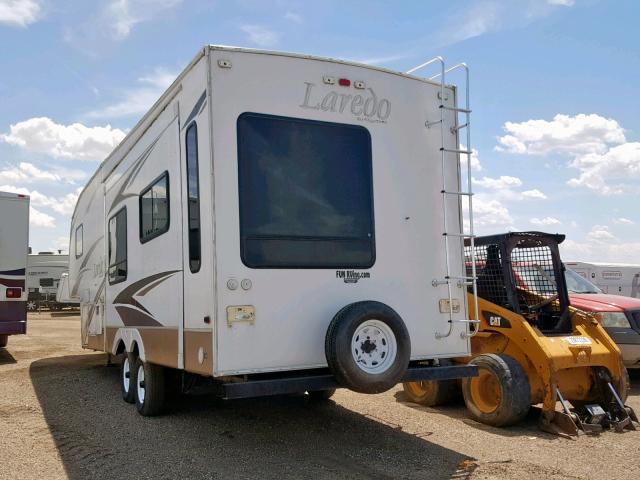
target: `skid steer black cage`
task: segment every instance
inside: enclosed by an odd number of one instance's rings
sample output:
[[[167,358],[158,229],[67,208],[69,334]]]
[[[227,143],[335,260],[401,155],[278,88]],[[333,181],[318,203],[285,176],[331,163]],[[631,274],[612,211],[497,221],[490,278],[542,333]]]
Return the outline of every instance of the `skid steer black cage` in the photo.
[[[474,239],[474,246],[478,296],[521,315],[546,334],[571,332],[571,325],[568,308],[569,304],[568,293],[564,276],[564,267],[561,261],[558,246],[565,239],[564,235],[539,232],[511,232],[506,234],[478,237]],[[465,254],[467,274],[471,276],[472,266],[471,243],[468,238],[465,242]]]

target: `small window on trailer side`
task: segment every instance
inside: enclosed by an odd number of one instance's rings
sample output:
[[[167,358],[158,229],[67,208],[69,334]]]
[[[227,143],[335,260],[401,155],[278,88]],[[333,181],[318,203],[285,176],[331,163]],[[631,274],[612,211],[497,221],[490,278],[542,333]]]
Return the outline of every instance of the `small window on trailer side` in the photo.
[[[169,175],[166,170],[162,175],[155,180],[145,189],[141,193],[139,199],[140,239],[141,243],[145,243],[161,235],[169,230],[170,223],[169,194]]]
[[[76,228],[75,233],[75,254],[76,258],[82,257],[83,253],[83,224],[82,224]]]
[[[110,284],[115,284],[126,280],[127,276],[127,220],[126,207],[124,207],[110,218],[108,224],[108,255],[109,265],[108,272]]]
[[[198,142],[197,125],[195,121],[190,124],[185,134],[186,163],[187,173],[187,192],[189,259],[190,272],[195,273],[200,270],[201,262],[201,236],[200,213],[199,182],[198,147]]]
[[[39,283],[41,287],[52,287],[54,286],[54,282],[53,278],[40,278]]]

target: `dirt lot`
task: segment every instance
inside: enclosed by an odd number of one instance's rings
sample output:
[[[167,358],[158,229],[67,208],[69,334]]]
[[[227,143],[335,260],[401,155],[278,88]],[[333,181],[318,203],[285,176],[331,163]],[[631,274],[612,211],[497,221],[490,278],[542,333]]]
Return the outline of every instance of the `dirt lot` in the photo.
[[[395,479],[400,478],[468,478],[472,479],[507,478],[634,478],[639,478],[640,431],[618,434],[608,432],[596,438],[584,437],[572,442],[538,432],[534,413],[522,426],[506,429],[489,428],[467,419],[461,406],[436,409],[418,407],[404,402],[400,389],[371,397],[341,390],[325,405],[310,404],[305,397],[282,397],[226,402],[206,396],[188,396],[177,401],[167,416],[144,419],[120,399],[117,368],[105,366],[107,356],[79,349],[79,317],[39,313],[29,318],[29,335],[11,337],[7,350],[0,350],[0,479],[112,478],[258,478],[265,479],[308,478],[320,479],[351,478]],[[634,375],[630,404],[640,412],[640,376]]]

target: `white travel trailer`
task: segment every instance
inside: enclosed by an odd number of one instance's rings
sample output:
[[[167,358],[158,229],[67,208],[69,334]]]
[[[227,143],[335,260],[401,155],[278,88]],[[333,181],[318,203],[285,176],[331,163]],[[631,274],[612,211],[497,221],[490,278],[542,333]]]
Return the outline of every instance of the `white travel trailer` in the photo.
[[[27,264],[27,286],[28,296],[27,307],[28,311],[34,311],[38,310],[42,307],[53,309],[57,309],[61,307],[56,300],[56,295],[62,274],[68,270],[69,255],[50,252],[39,252],[41,253],[28,255]]]
[[[575,271],[599,287],[604,293],[640,298],[640,265],[609,263],[567,262],[566,263],[567,267]]]
[[[27,297],[25,282],[28,247],[29,223],[29,196],[19,194],[0,192],[0,348],[7,345],[9,335],[26,333],[26,324],[27,320],[26,303]]]
[[[370,393],[385,391],[403,380],[458,378],[477,374],[475,366],[438,366],[438,359],[469,355],[472,330],[468,319],[467,286],[475,282],[465,277],[462,252],[462,204],[460,161],[458,116],[469,109],[456,108],[456,88],[442,83],[375,67],[323,58],[209,45],[200,52],[100,167],[80,195],[72,218],[69,277],[72,297],[80,297],[83,347],[122,355],[121,394],[144,415],[158,414],[162,406],[165,367],[210,378],[223,397],[234,398],[300,391],[326,399],[337,386]],[[440,57],[429,64],[445,69]]]
[[[75,298],[71,296],[71,293],[69,281],[68,272],[63,272],[60,278],[55,298],[57,305],[60,309],[67,307],[78,307],[80,303],[79,298]]]

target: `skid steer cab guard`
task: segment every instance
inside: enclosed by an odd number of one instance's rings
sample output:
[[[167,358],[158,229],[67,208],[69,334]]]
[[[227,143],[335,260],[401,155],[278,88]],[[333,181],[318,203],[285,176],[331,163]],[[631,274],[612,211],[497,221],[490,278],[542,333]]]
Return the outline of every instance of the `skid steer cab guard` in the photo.
[[[624,404],[629,390],[629,382],[619,349],[594,317],[570,307],[558,246],[566,238],[562,235],[537,232],[514,232],[478,238],[465,245],[468,275],[472,270],[471,258],[475,260],[479,321],[477,333],[471,340],[472,354],[470,358],[457,358],[456,363],[468,363],[479,367],[479,376],[462,380],[462,393],[471,416],[480,422],[495,426],[508,426],[524,419],[532,405],[542,404],[541,429],[564,436],[601,432],[605,428],[634,429],[635,413]],[[455,382],[424,382],[404,385],[410,399],[433,405],[445,402],[455,394]],[[555,409],[558,401],[561,408]]]

